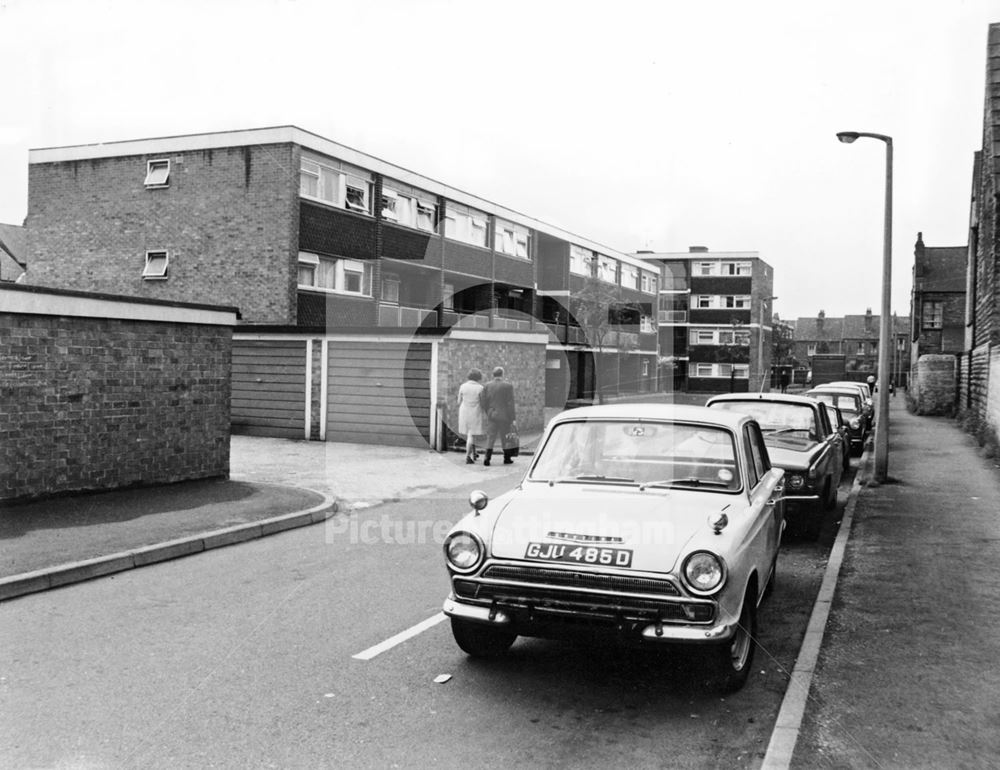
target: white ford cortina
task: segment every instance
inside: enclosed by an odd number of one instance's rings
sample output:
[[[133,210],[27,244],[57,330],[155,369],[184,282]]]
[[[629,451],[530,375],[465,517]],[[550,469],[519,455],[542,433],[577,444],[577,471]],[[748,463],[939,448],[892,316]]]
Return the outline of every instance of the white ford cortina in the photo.
[[[752,663],[757,629],[757,608],[773,581],[783,526],[782,469],[772,468],[758,423],[745,415],[708,408],[646,404],[618,404],[565,411],[551,421],[520,486],[490,502],[481,491],[469,496],[473,510],[454,526],[443,544],[452,587],[444,606],[458,646],[472,657],[504,654],[519,635],[562,639],[607,633],[639,645],[681,643],[702,645],[717,663],[721,688],[732,691],[744,685]]]

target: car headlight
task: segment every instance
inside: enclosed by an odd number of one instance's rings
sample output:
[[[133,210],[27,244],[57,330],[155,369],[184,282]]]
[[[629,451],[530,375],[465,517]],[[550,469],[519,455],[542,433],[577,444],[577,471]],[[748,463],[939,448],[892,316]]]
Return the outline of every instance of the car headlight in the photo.
[[[445,555],[450,567],[459,572],[468,572],[474,569],[481,562],[484,552],[484,548],[479,538],[467,532],[460,531],[452,534],[446,540],[444,544]]]
[[[800,474],[786,474],[787,486],[789,489],[796,490],[801,489],[805,483],[804,477]]]
[[[720,558],[714,554],[706,551],[696,551],[687,557],[683,565],[683,575],[688,587],[697,593],[709,593],[718,589],[723,583],[725,576],[724,564]]]
[[[852,429],[856,430],[861,427],[861,422],[860,418],[852,418],[849,424]]]

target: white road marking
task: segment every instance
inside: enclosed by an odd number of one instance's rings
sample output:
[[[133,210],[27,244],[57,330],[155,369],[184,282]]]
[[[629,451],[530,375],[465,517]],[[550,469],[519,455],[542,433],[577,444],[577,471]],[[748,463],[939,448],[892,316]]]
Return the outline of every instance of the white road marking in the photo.
[[[435,615],[392,637],[359,653],[351,657],[359,660],[369,660],[386,651],[417,635],[443,621],[446,617],[442,611]]]

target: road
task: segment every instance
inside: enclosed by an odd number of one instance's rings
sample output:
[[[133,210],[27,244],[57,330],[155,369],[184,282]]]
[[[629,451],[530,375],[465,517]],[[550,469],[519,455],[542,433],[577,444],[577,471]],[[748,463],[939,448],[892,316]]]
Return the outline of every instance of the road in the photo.
[[[61,768],[536,767],[679,766],[752,768],[760,764],[796,656],[853,475],[851,471],[818,544],[787,537],[780,556],[777,588],[760,612],[761,645],[749,684],[738,694],[723,697],[704,687],[705,673],[695,658],[520,639],[505,660],[472,662],[454,645],[447,622],[437,622],[448,582],[433,525],[443,528],[466,512],[466,489],[368,509],[321,525],[0,604],[0,766]],[[484,488],[494,496],[512,484],[509,475]],[[412,635],[392,646],[391,638],[409,629]]]

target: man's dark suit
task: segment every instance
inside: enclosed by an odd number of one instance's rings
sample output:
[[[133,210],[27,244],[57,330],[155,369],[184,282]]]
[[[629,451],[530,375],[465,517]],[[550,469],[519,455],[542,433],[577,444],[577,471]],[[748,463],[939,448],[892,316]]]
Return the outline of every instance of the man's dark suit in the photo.
[[[513,386],[500,378],[496,377],[485,385],[481,398],[482,404],[488,420],[488,426],[486,440],[486,453],[484,464],[488,465],[492,457],[493,447],[498,436],[501,438],[501,447],[504,434],[509,433],[512,423],[516,420],[514,391]],[[512,462],[509,452],[504,448],[504,463]]]

